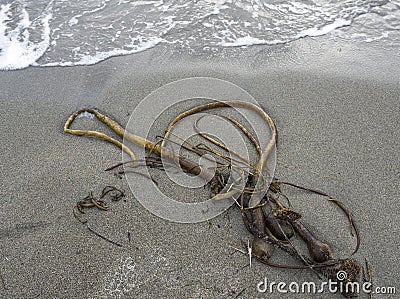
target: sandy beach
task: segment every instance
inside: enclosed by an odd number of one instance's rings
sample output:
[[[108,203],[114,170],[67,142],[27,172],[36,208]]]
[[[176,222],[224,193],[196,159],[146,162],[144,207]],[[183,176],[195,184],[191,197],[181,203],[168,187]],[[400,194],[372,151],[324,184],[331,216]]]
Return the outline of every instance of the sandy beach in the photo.
[[[259,293],[256,285],[264,280],[279,282],[321,281],[310,271],[271,268],[254,261],[250,269],[248,258],[232,248],[241,248],[251,237],[242,224],[239,209],[233,209],[207,222],[192,224],[173,223],[156,217],[144,208],[133,196],[126,181],[103,170],[121,161],[121,151],[114,146],[97,139],[68,135],[63,132],[64,122],[73,111],[83,108],[97,108],[124,124],[128,122],[130,114],[142,99],[161,86],[177,80],[197,76],[218,78],[234,83],[250,93],[275,120],[279,133],[276,176],[283,180],[322,190],[340,199],[351,208],[361,233],[361,248],[355,256],[362,264],[367,257],[372,267],[374,285],[396,287],[400,292],[398,262],[400,207],[399,202],[400,62],[398,49],[372,48],[322,38],[303,40],[277,47],[252,47],[244,56],[234,49],[227,51],[226,58],[212,57],[207,58],[171,53],[160,47],[130,56],[116,57],[92,66],[29,68],[17,71],[0,71],[0,92],[2,172],[0,223],[0,298],[343,298],[337,294],[301,294]],[[314,195],[286,188],[295,208],[305,215],[304,222],[333,247],[335,257],[349,257],[355,245],[355,238],[351,237],[346,220],[338,209]],[[109,211],[89,210],[85,216],[91,228],[121,245],[117,247],[93,234],[74,218],[72,211],[77,201],[92,191],[98,195],[107,184],[126,190],[126,197],[118,202],[111,202]],[[81,119],[79,127],[107,130],[96,121]],[[396,295],[377,295],[373,298],[396,298]]]

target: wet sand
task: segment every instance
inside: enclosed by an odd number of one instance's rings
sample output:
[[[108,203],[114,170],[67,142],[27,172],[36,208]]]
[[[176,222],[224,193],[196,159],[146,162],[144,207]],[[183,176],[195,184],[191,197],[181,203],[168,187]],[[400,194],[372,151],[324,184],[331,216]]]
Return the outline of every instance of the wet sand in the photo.
[[[130,56],[113,58],[93,66],[41,68],[31,67],[20,71],[0,72],[0,90],[2,177],[0,220],[0,270],[4,283],[0,282],[0,298],[142,298],[342,298],[328,293],[312,295],[304,294],[257,293],[257,284],[266,277],[270,281],[296,282],[311,281],[320,282],[311,271],[269,268],[254,261],[250,269],[247,257],[231,248],[240,248],[252,236],[244,229],[238,210],[234,209],[207,222],[192,224],[173,223],[154,216],[135,199],[124,179],[119,179],[103,169],[121,161],[121,151],[112,145],[92,138],[71,136],[63,133],[63,124],[72,111],[87,107],[100,109],[123,124],[128,122],[130,114],[140,101],[157,88],[173,81],[194,76],[207,76],[229,81],[248,91],[275,120],[279,133],[276,176],[284,180],[323,190],[345,202],[353,211],[362,236],[361,248],[355,257],[361,261],[366,257],[371,262],[375,286],[394,286],[399,289],[400,273],[397,269],[399,240],[399,137],[400,61],[397,51],[351,45],[346,42],[310,39],[279,47],[255,47],[248,49],[246,56],[233,54],[227,58],[206,58],[169,53],[161,48]],[[304,222],[333,247],[335,257],[348,257],[355,245],[355,239],[350,236],[345,218],[337,209],[313,195],[287,188],[287,192],[296,208],[304,213]],[[121,245],[116,246],[94,235],[73,217],[72,210],[78,200],[86,196],[91,189],[97,195],[105,185],[113,185],[126,190],[127,195],[123,201],[110,203],[110,211],[88,211],[85,216],[91,228]],[[83,118],[78,126],[105,129],[100,124]],[[393,294],[375,298],[395,298]]]

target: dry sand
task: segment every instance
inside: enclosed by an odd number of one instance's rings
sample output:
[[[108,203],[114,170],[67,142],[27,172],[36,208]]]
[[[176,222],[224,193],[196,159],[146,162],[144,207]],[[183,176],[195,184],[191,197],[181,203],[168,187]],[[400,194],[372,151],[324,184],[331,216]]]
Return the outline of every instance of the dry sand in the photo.
[[[18,71],[0,72],[0,91],[2,174],[0,221],[0,270],[4,283],[0,283],[0,298],[117,298],[121,295],[127,298],[342,298],[331,294],[258,294],[256,287],[261,280],[290,282],[319,281],[311,271],[269,268],[256,262],[249,269],[247,258],[230,247],[242,247],[241,240],[246,241],[251,237],[243,227],[237,208],[208,222],[194,224],[177,224],[158,218],[142,207],[130,192],[128,184],[103,170],[121,160],[121,152],[114,146],[98,140],[63,134],[63,123],[72,111],[86,107],[97,107],[125,125],[136,105],[151,92],[169,82],[193,76],[207,76],[227,80],[238,85],[253,95],[275,120],[279,131],[278,161],[276,175],[282,179],[323,190],[344,201],[353,211],[361,232],[362,245],[355,257],[361,261],[366,257],[372,264],[375,286],[395,286],[400,292],[399,251],[399,142],[400,58],[396,49],[367,48],[346,43],[310,39],[279,47],[255,47],[248,49],[246,57],[227,52],[227,58],[205,58],[176,54],[172,55],[160,48],[131,56],[114,58],[93,66],[41,68],[32,67]],[[336,257],[348,256],[356,244],[347,231],[348,226],[340,212],[317,197],[286,188],[296,208],[304,212],[306,223],[332,245]],[[99,193],[105,185],[115,185],[127,191],[126,200],[110,204],[109,212],[88,211],[87,217],[92,228],[123,246],[115,246],[92,234],[72,216],[72,210],[77,200],[86,196],[89,190]],[[102,128],[91,121],[83,119],[80,127]],[[375,298],[396,298],[394,294]]]

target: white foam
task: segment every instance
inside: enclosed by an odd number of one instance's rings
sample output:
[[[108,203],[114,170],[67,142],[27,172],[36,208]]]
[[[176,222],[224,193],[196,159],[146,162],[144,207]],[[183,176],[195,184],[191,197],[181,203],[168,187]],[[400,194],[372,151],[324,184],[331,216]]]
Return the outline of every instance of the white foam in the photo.
[[[132,54],[144,51],[144,50],[152,48],[158,44],[162,41],[162,39],[157,37],[141,44],[135,47],[131,50],[124,50],[122,49],[104,52],[98,52],[94,55],[82,55],[80,61],[77,62],[70,65],[89,65],[97,63],[111,57]]]
[[[157,0],[155,1],[135,1],[132,3],[134,6],[145,5],[149,5],[154,4],[152,5],[158,6],[163,4],[163,1],[161,0],[157,1]],[[125,3],[127,2],[123,2],[121,3]]]
[[[128,50],[120,49],[109,51],[97,51],[95,55],[89,54],[84,54],[76,55],[81,59],[75,62],[70,61],[64,62],[58,62],[43,64],[40,66],[67,66],[88,65],[92,65],[111,57],[126,55],[137,53],[151,48],[155,46],[164,40],[160,38],[156,37],[146,42],[144,42],[139,45],[135,46],[132,50]]]
[[[263,44],[268,45],[273,45],[285,43],[288,41],[280,40],[272,40],[270,41],[253,37],[249,36],[245,36],[243,37],[237,38],[237,39],[231,42],[221,41],[223,42],[218,43],[218,45],[226,47],[241,47],[255,45],[259,45]]]
[[[33,24],[30,20],[29,15],[25,8],[22,9],[21,14],[21,18],[16,25],[14,29],[7,27],[7,22],[11,20],[12,13],[10,4],[5,5],[1,5],[0,14],[0,70],[21,69],[33,64],[37,60],[45,53],[50,43],[50,28],[49,23],[53,15],[46,9],[42,18],[41,21],[43,29],[41,36],[42,40],[37,43],[30,41],[30,36],[28,28]]]
[[[223,41],[218,43],[218,45],[226,47],[239,47],[257,45],[265,44],[266,45],[273,45],[280,44],[288,42],[288,40],[277,40],[279,39],[271,40],[267,40],[254,37],[247,35],[248,36],[239,37],[232,41]],[[335,30],[335,29],[351,25],[351,20],[339,19],[333,22],[333,23],[323,26],[319,28],[315,27],[305,30],[301,32],[292,39],[294,40],[308,36],[311,37],[325,35]]]
[[[246,46],[260,44],[264,44],[266,41],[262,39],[260,39],[253,37],[249,36],[246,36],[238,38],[237,39],[231,42],[229,42],[223,41],[218,44],[225,47],[233,47]]]
[[[308,37],[306,36],[313,37],[325,35],[335,30],[336,29],[343,27],[348,26],[351,24],[351,20],[342,19],[338,19],[333,22],[333,23],[323,26],[319,28],[318,27],[314,27],[303,31],[299,33],[296,37],[297,38]]]
[[[79,20],[76,18],[80,16],[75,16],[71,18],[68,22],[68,23],[70,27],[75,25],[78,24]]]
[[[95,118],[95,115],[92,113],[86,111],[84,112],[83,112],[76,116],[76,119],[82,118],[86,118],[93,119]]]

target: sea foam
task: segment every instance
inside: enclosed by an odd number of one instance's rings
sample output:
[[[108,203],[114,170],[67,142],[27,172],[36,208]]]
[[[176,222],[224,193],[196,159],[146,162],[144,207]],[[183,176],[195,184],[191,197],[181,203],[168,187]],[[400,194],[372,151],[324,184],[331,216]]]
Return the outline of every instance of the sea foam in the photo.
[[[20,19],[11,26],[7,25],[13,21],[13,14],[10,3],[6,5],[1,5],[0,12],[0,70],[15,69],[21,69],[33,64],[35,62],[45,53],[50,43],[50,22],[53,14],[46,9],[40,19],[31,21],[28,13],[26,9],[22,8],[19,14]],[[32,30],[41,30],[40,41],[36,42],[30,39]]]
[[[347,0],[339,1],[297,0],[287,1],[245,0],[241,1],[219,0],[188,1],[182,0],[145,0],[141,1],[109,0],[74,1],[64,0],[17,0],[0,6],[0,70],[20,69],[29,66],[69,66],[94,64],[114,56],[134,54],[163,44],[169,47],[190,53],[207,49],[217,53],[227,47],[238,47],[242,48],[260,45],[273,45],[289,43],[304,38],[316,38],[329,35],[339,38],[364,42],[378,42],[382,44],[400,45],[400,6],[397,0]]]

